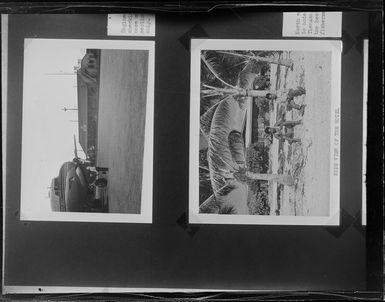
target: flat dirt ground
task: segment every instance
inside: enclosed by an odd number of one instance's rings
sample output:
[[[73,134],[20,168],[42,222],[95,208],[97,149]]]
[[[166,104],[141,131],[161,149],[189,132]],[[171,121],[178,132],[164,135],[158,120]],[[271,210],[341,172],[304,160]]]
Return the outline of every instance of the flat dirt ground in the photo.
[[[289,174],[296,178],[296,185],[291,187],[281,185],[271,182],[269,186],[269,198],[271,206],[270,215],[276,215],[276,210],[279,210],[279,215],[318,216],[329,215],[330,173],[331,98],[331,55],[327,52],[284,52],[281,57],[290,58],[294,61],[293,69],[282,68],[272,65],[271,76],[272,89],[295,88],[299,86],[306,88],[306,95],[295,97],[295,104],[307,104],[303,113],[295,109],[288,111],[281,107],[286,105],[274,105],[274,112],[271,124],[282,117],[283,112],[285,112],[284,120],[295,120],[302,119],[302,124],[295,126],[294,136],[302,141],[290,144],[286,141],[280,144],[275,138],[270,150],[271,172]]]
[[[109,213],[140,213],[141,207],[143,164],[144,137],[147,91],[148,51],[142,50],[101,50],[99,102],[98,131],[98,144],[97,166],[109,167],[108,180]]]

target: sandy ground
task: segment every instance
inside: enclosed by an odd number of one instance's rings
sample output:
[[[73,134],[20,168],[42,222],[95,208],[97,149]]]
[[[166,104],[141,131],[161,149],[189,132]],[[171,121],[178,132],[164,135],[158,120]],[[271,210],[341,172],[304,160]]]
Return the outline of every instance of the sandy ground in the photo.
[[[297,104],[307,104],[303,115],[298,111],[294,109],[286,113],[286,120],[296,120],[302,118],[303,124],[295,127],[294,137],[302,139],[300,143],[288,143],[280,144],[274,139],[270,152],[271,164],[271,173],[277,173],[279,169],[283,173],[292,175],[298,181],[294,187],[279,186],[275,183],[269,183],[269,198],[271,206],[271,215],[276,215],[275,210],[280,208],[280,215],[319,216],[328,215],[329,211],[330,124],[331,85],[330,81],[331,69],[331,59],[330,54],[323,52],[292,52],[283,54],[283,56],[289,56],[294,62],[293,70],[289,70],[272,65],[271,78],[272,87],[276,86],[277,89],[302,87],[306,88],[306,95],[294,98]],[[274,124],[278,114],[279,106],[274,106],[274,113],[270,124]]]
[[[109,213],[140,213],[142,184],[145,116],[146,104],[148,52],[140,50],[101,50],[101,65],[99,103],[98,142],[98,152],[97,165],[109,167],[108,182]]]

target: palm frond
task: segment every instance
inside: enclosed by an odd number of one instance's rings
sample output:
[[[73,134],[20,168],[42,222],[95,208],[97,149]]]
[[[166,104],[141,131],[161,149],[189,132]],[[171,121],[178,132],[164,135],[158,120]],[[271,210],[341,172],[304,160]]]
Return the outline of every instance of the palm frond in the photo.
[[[201,59],[205,65],[214,76],[222,83],[226,86],[233,88],[237,88],[236,87],[228,83],[222,79],[218,73],[215,68],[212,64],[213,64],[213,59],[207,58],[206,57],[206,52],[202,52],[201,57]]]
[[[221,56],[222,60],[221,61],[228,66],[234,66],[238,65],[242,63],[244,59],[242,56],[235,56],[231,54],[234,53],[238,54],[238,52],[234,51],[227,51],[230,53],[225,53],[222,51],[218,51],[220,50],[216,51],[219,56]],[[243,53],[242,51],[241,53]]]
[[[236,212],[235,208],[233,206],[229,205],[224,205],[226,206],[221,207],[219,211],[219,214],[235,214]]]

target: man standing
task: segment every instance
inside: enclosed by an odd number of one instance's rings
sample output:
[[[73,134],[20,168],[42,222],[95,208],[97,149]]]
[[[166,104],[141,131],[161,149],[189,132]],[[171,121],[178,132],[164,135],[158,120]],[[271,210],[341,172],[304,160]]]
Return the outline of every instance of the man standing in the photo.
[[[287,93],[286,98],[283,100],[276,95],[271,93],[267,93],[266,95],[266,99],[275,101],[278,103],[286,103],[287,109],[287,110],[291,110],[293,108],[299,110],[304,110],[302,109],[306,106],[305,104],[299,105],[294,102],[294,98],[298,96],[300,96],[306,93],[305,89],[299,86],[298,85],[297,89],[290,89]]]

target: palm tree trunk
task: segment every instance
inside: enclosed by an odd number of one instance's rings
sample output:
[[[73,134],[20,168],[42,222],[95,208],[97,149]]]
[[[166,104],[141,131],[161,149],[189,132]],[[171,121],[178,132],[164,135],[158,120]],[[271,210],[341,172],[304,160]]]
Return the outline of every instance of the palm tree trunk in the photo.
[[[292,176],[291,175],[283,174],[277,174],[259,173],[255,173],[247,171],[245,173],[247,178],[250,180],[259,180],[274,181],[278,183],[290,186],[294,185],[294,180]]]
[[[239,88],[223,88],[213,87],[209,89],[200,90],[204,94],[213,94],[213,92],[217,92],[215,93],[219,95],[223,94],[226,95],[239,96],[260,97],[264,97],[267,93],[276,94],[279,92],[287,92],[288,90],[289,89],[273,90],[258,90]]]
[[[248,55],[230,52],[224,51],[216,51],[219,53],[231,55],[245,58],[250,59],[257,61],[268,62],[266,63],[281,65],[288,67],[292,67],[293,63],[294,62],[290,59],[278,59],[263,57],[252,55]]]

